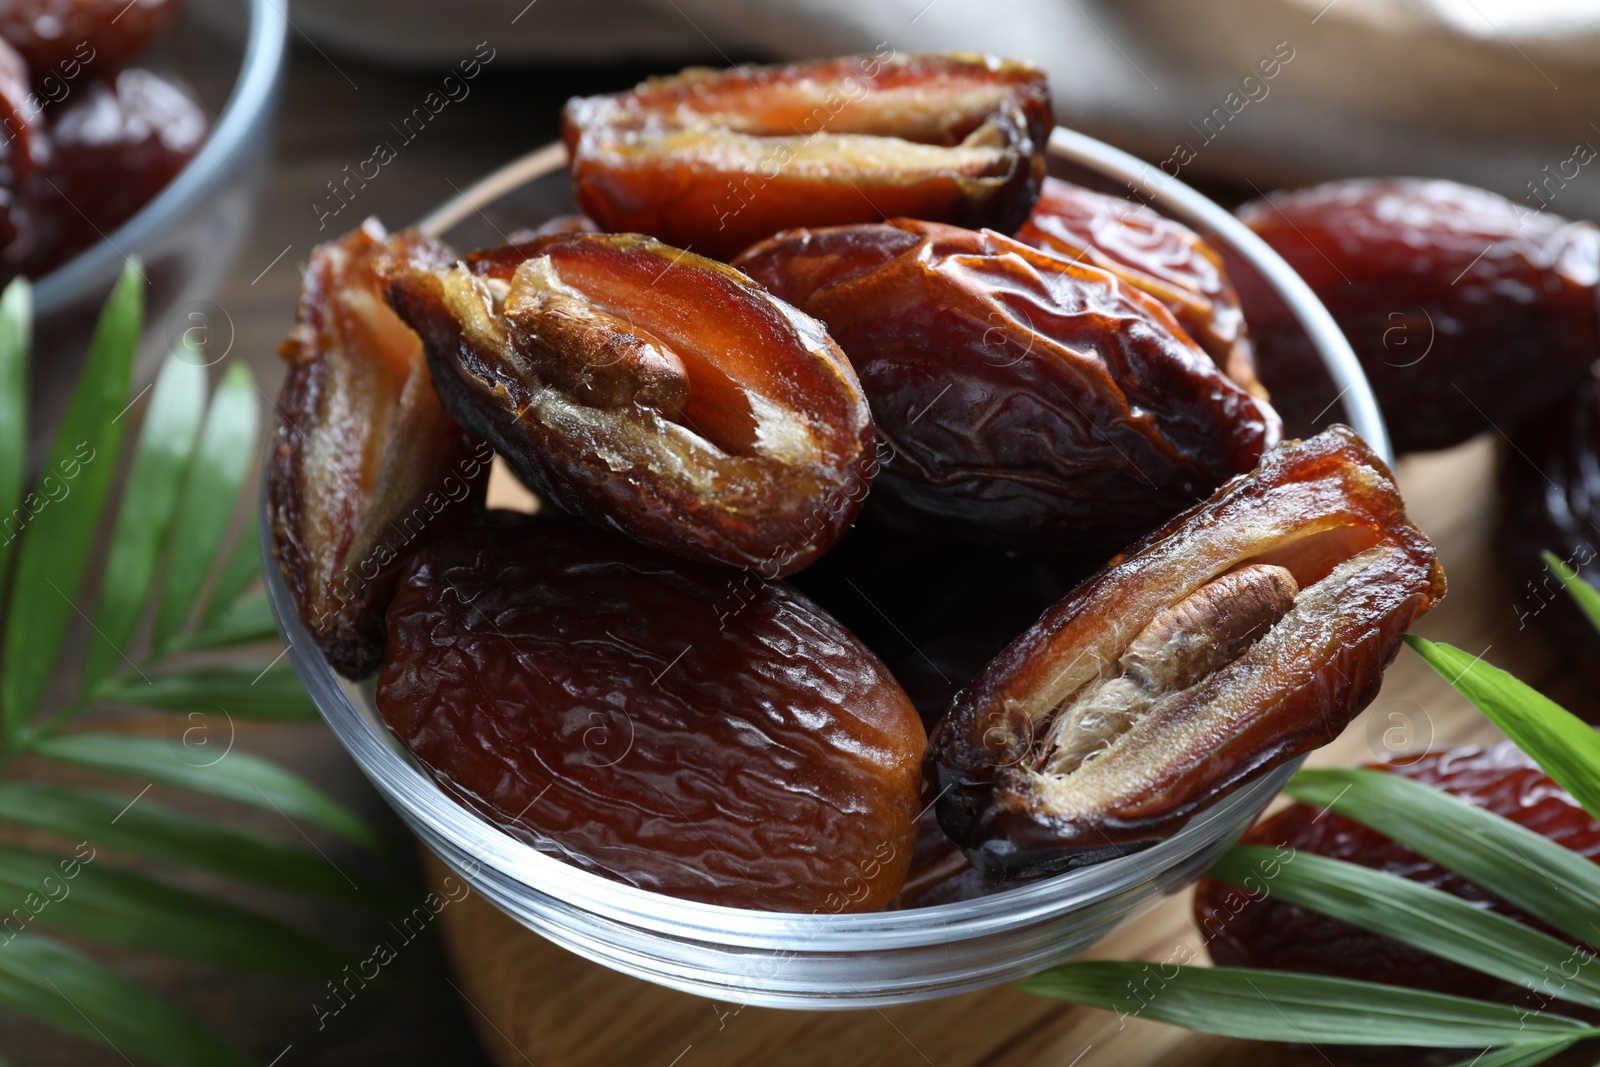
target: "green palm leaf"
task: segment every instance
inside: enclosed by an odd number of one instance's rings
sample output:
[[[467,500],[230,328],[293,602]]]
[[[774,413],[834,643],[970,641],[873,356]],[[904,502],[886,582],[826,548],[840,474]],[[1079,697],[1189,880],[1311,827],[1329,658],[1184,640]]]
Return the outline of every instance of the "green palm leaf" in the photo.
[[[1575,1040],[1600,1034],[1600,1030],[1549,1012],[1532,1014],[1504,1005],[1399,987],[1279,971],[1184,966],[1133,962],[1089,961],[1064,964],[1021,982],[1021,988],[1031,993],[1224,1036],[1314,1044],[1365,1045],[1454,1048],[1487,1048],[1541,1039]]]
[[[1600,590],[1582,578],[1577,571],[1562,561],[1551,552],[1545,551],[1542,555],[1548,567],[1555,573],[1594,627],[1600,631]]]
[[[268,599],[263,592],[236,599],[228,606],[213,616],[204,617],[200,628],[179,640],[178,647],[186,650],[191,649],[219,648],[233,645],[279,640],[279,635]]]
[[[1468,1060],[1461,1061],[1453,1067],[1532,1067],[1547,1060],[1573,1046],[1578,1039],[1572,1038],[1559,1038],[1543,1041],[1512,1045],[1490,1050]]]
[[[212,590],[202,616],[202,624],[208,627],[233,608],[241,594],[260,576],[261,564],[258,514],[252,509],[235,540],[232,551]]]
[[[260,410],[253,380],[246,365],[235,363],[224,375],[211,404],[173,525],[171,560],[156,622],[153,642],[158,653],[167,651],[192,612],[233,516],[253,454]]]
[[[146,782],[166,784],[278,812],[287,819],[303,819],[338,834],[379,855],[383,850],[374,832],[363,820],[296,776],[263,759],[231,748],[231,738],[206,739],[220,751],[214,757],[198,743],[188,748],[150,739],[100,733],[77,733],[42,739],[34,746],[37,754]]]
[[[185,815],[147,799],[43,784],[0,782],[0,819],[49,832],[71,841],[92,840],[97,847],[203,870],[253,885],[315,897],[384,914],[396,914],[406,909],[399,897],[358,870],[338,866],[328,858],[252,834]]]
[[[198,962],[310,979],[333,974],[352,960],[348,955],[287,926],[243,909],[107,866],[89,840],[74,859],[8,846],[0,846],[0,891],[22,905],[12,911],[8,930],[26,914],[28,924]]]
[[[1270,895],[1393,939],[1517,985],[1591,1007],[1600,1007],[1600,976],[1585,971],[1581,961],[1574,963],[1574,946],[1438,889],[1359,865],[1305,852],[1291,852],[1286,858],[1276,849],[1255,844],[1231,848],[1207,873],[1207,877],[1238,887],[1251,878],[1265,883]]]
[[[0,949],[0,1004],[38,1019],[57,1029],[114,1049],[125,1058],[135,1057],[169,1067],[249,1067],[254,1062],[198,1024],[128,980],[51,939],[31,933],[14,934]]]
[[[196,445],[205,406],[205,371],[175,354],[168,357],[154,384],[117,520],[101,586],[95,633],[86,655],[84,687],[90,690],[125,659],[124,650],[147,603],[172,514]]]
[[[3,589],[13,545],[22,522],[16,511],[21,501],[27,442],[27,356],[30,345],[31,317],[31,290],[26,279],[19,277],[11,282],[0,296],[0,589]]]
[[[98,520],[116,464],[123,426],[119,418],[127,406],[132,363],[142,320],[142,275],[130,260],[100,319],[79,382],[46,460],[42,482],[43,502],[21,537],[4,638],[4,671],[0,678],[0,693],[8,742],[29,721],[45,688],[70,621],[81,613],[75,602],[95,539]]]
[[[1541,835],[1492,812],[1396,774],[1366,769],[1320,769],[1300,771],[1292,778],[1284,793],[1292,798],[1324,808],[1368,826],[1574,938],[1590,943],[1595,936],[1593,924],[1600,911],[1600,866]]]
[[[99,699],[110,702],[176,710],[225,711],[238,717],[314,721],[320,716],[294,671],[287,663],[229,663],[177,672],[151,674],[148,678],[125,677],[99,691]]]
[[[1520,680],[1455,647],[1410,635],[1405,640],[1439,673],[1453,685],[1596,818],[1600,818],[1600,733]]]

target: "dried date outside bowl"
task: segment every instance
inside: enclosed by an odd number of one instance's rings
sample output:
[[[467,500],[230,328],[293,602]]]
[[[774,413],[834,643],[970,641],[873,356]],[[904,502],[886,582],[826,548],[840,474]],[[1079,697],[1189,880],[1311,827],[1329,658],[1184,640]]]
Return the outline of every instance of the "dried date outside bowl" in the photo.
[[[981,898],[906,910],[854,914],[758,912],[681,900],[617,883],[539,852],[466,809],[434,784],[387,729],[374,706],[371,689],[338,677],[302,628],[292,600],[269,556],[266,571],[268,591],[293,662],[327,721],[371,780],[428,847],[495,905],[555,943],[616,970],[678,989],[741,1003],[813,1009],[878,1006],[936,998],[1014,980],[1080,954],[1131,915],[1190,884],[1279,790],[1295,767],[1288,764],[1198,814],[1182,831],[1142,852]],[[1320,304],[1290,270],[1224,210],[1145,164],[1084,136],[1057,129],[1051,139],[1052,173],[1108,192],[1135,193],[1227,250],[1236,270],[1253,270],[1293,309],[1325,361],[1328,422],[1347,421],[1386,459],[1388,438],[1356,361]],[[496,245],[501,234],[572,211],[563,148],[553,144],[484,179],[422,222],[423,229],[462,248]]]

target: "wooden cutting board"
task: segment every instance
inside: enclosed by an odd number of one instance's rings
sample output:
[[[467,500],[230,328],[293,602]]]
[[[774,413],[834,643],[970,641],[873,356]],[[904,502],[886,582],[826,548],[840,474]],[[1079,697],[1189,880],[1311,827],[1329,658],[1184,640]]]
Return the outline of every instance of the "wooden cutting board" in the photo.
[[[619,1065],[702,1067],[828,1065],[832,1067],[999,1067],[1194,1064],[1327,1065],[1339,1058],[1330,1050],[1216,1038],[1036,998],[1007,986],[903,1007],[839,1012],[788,1011],[718,1003],[627,977],[573,955],[523,928],[478,897],[441,912],[440,920],[458,989],[490,1055],[502,1067],[615,1067]],[[1436,542],[1451,585],[1447,600],[1418,626],[1423,635],[1458,645],[1514,672],[1593,720],[1596,697],[1560,668],[1530,630],[1519,630],[1517,590],[1495,561],[1493,464],[1497,440],[1485,436],[1451,451],[1405,460],[1397,471],[1412,517]],[[1408,650],[1402,650],[1377,700],[1335,743],[1312,755],[1313,765],[1352,765],[1401,748],[1444,742],[1485,742],[1499,738],[1493,727]],[[1190,893],[1185,892],[1129,923],[1091,952],[1093,958],[1165,960],[1181,945],[1202,959],[1201,942],[1189,920]],[[516,488],[496,482],[490,496],[507,503]],[[429,874],[436,882],[444,868],[429,855]]]

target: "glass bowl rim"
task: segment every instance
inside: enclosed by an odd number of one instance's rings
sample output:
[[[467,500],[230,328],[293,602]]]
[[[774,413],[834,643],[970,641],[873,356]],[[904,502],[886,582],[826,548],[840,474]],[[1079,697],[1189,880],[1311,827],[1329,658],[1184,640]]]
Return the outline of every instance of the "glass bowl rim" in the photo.
[[[243,60],[230,93],[201,149],[161,192],[115,230],[32,283],[35,311],[41,318],[70,307],[86,293],[111,285],[125,256],[121,249],[140,246],[185,212],[189,206],[209,196],[226,177],[231,162],[268,111],[275,96],[285,52],[288,15],[278,0],[243,0],[249,19]]]

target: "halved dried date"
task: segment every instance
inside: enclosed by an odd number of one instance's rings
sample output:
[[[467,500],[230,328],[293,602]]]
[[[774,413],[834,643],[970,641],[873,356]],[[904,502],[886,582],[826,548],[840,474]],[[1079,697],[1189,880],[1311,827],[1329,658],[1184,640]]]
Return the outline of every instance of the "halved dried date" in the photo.
[[[1047,177],[1029,220],[1016,233],[1017,240],[1104,269],[1164,304],[1182,327],[1235,382],[1261,398],[1267,394],[1255,376],[1254,358],[1238,296],[1228,277],[1221,256],[1194,231],[1144,205]]]
[[[1236,474],[1250,470],[1280,433],[1276,413],[1223,375],[1159,303],[1099,268],[1075,263],[995,233],[898,218],[894,222],[784,233],[747,251],[734,264],[781,297],[822,319],[860,373],[886,453],[875,496],[907,524],[1009,547],[1051,552],[1113,552]]]
[[[1363,980],[1537,1007],[1561,993],[1558,975],[1546,990],[1535,993],[1382,936],[1283,901],[1270,894],[1256,896],[1217,882],[1202,881],[1197,888],[1193,913],[1214,961],[1220,965],[1275,969]],[[1590,859],[1600,861],[1600,824],[1512,743],[1493,746],[1441,749],[1372,765],[1377,769],[1402,775],[1481,805]],[[1277,846],[1340,859],[1423,883],[1570,941],[1561,934],[1467,881],[1353,820],[1298,803],[1261,822],[1244,836],[1243,843]]]
[[[439,394],[454,417],[492,442],[523,480],[568,510],[686,557],[760,569],[766,577],[792,573],[825,551],[845,532],[866,497],[875,460],[870,413],[853,370],[818,322],[776,299],[726,265],[635,235],[568,234],[481,253],[454,267],[409,265],[391,274],[390,300],[423,338]]]
[[[751,582],[734,613],[717,609],[741,577],[722,568],[677,560],[591,528],[537,522],[468,531],[420,553],[390,607],[388,655],[377,688],[377,704],[395,731],[440,784],[508,832],[592,870],[646,889],[715,904],[775,911],[838,912],[879,908],[899,891],[910,862],[921,800],[918,765],[926,738],[916,712],[880,661],[825,612],[784,584]]]
[[[277,404],[279,415],[267,476],[275,553],[304,623],[336,669],[358,678],[378,667],[383,651],[385,608],[410,552],[458,526],[482,496],[493,452],[459,428],[444,411],[430,382],[419,339],[384,302],[377,273],[379,261],[394,258],[433,264],[449,257],[446,249],[412,231],[389,237],[375,220],[314,250],[304,278],[297,325],[279,351],[290,366]]]
[[[1287,443],[1267,454],[1258,470],[1234,481],[1118,558],[1044,615],[958,695],[932,735],[925,771],[938,796],[941,824],[985,876],[1008,878],[1064,869],[1142,848],[1177,831],[1197,812],[1246,782],[1334,736],[1374,697],[1405,630],[1444,594],[1444,579],[1430,542],[1409,522],[1387,468],[1348,427],[1335,427],[1312,439]]]
[[[1600,351],[1600,229],[1512,203],[1494,194],[1443,180],[1357,179],[1330,183],[1250,202],[1238,214],[1302,276],[1330,310],[1362,362],[1400,452],[1447,447],[1493,425],[1508,426],[1543,405],[1556,401],[1582,380]],[[1280,380],[1290,389],[1309,359],[1305,334],[1277,302],[1247,286],[1241,290],[1262,377],[1278,392]]]
[[[694,67],[672,77],[649,80],[627,93],[570,100],[563,117],[575,198],[581,209],[607,230],[642,232],[706,255],[724,259],[783,229],[873,221],[900,215],[1011,231],[1026,218],[1044,174],[1044,148],[1052,119],[1045,76],[1031,65],[974,55],[879,55],[720,71]]]

